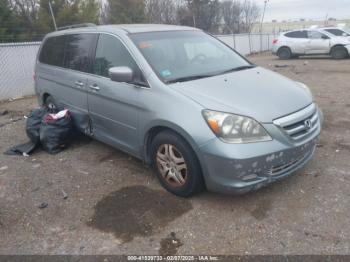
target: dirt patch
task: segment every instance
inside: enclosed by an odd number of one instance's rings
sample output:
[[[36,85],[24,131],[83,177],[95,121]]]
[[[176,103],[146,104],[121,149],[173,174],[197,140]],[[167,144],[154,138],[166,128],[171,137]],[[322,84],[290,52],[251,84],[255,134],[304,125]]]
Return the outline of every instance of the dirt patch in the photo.
[[[113,233],[116,238],[120,239],[124,242],[130,242],[133,238],[138,236],[145,237],[153,234],[154,230],[165,226],[169,223],[192,209],[191,203],[187,200],[176,197],[164,191],[157,191],[141,186],[134,186],[130,187],[126,187],[107,196],[97,203],[95,207],[95,214],[88,223],[88,225],[104,232]]]
[[[350,151],[350,143],[342,142],[343,141],[338,141],[337,143],[336,141],[336,145],[335,148],[339,150],[339,149],[342,150]]]
[[[268,212],[272,207],[271,202],[269,199],[265,199],[259,202],[258,202],[254,209],[250,212],[253,217],[258,220],[261,220],[268,216]]]
[[[176,255],[178,248],[182,246],[183,244],[176,236],[174,232],[172,232],[169,237],[162,239],[160,243],[161,244],[161,248],[159,250],[159,255],[164,256],[169,256]]]

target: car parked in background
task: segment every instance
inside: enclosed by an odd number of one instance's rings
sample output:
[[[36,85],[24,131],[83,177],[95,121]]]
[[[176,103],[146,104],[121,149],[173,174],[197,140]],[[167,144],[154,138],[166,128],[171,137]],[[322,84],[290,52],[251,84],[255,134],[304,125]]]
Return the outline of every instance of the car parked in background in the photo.
[[[277,55],[281,59],[285,59],[296,58],[300,56],[307,55],[329,55],[336,59],[343,59],[348,57],[350,53],[350,40],[342,36],[336,36],[324,30],[320,29],[304,29],[300,30],[296,30],[282,33],[278,38],[273,41],[272,52]]]
[[[294,174],[309,162],[314,154],[318,137],[321,131],[322,115],[307,86],[255,65],[214,37],[196,28],[161,25],[124,25],[90,26],[73,28],[50,33],[45,38],[40,49],[35,70],[35,89],[40,103],[50,108],[69,109],[77,129],[98,140],[120,149],[152,166],[161,183],[168,191],[183,197],[192,195],[206,188],[213,191],[231,193],[246,193]]]

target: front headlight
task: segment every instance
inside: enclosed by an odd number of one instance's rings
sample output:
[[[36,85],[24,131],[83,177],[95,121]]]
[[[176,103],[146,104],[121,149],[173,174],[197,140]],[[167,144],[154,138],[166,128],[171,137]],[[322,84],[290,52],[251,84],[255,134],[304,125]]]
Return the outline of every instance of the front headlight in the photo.
[[[262,126],[258,122],[251,118],[238,115],[214,111],[207,110],[203,110],[203,115],[207,123],[213,132],[220,138],[225,142],[230,143],[246,143],[268,141],[273,140],[270,136]]]

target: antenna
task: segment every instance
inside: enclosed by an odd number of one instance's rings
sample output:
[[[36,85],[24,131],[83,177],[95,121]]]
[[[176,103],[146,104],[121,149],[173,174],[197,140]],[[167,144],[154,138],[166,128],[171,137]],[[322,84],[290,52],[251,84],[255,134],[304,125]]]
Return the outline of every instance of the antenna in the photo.
[[[53,11],[51,3],[51,1],[49,0],[48,2],[50,10],[54,25],[55,29],[56,32],[57,30],[57,26]]]

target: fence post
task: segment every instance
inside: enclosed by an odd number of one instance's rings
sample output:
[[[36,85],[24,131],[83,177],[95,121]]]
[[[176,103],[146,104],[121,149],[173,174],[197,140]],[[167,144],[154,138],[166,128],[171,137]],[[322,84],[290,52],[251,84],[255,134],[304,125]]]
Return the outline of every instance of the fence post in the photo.
[[[234,33],[233,35],[233,40],[234,48],[236,51],[236,37]]]
[[[252,52],[251,41],[251,35],[249,31],[248,35],[249,45],[249,50],[250,50],[249,54],[253,53]]]

